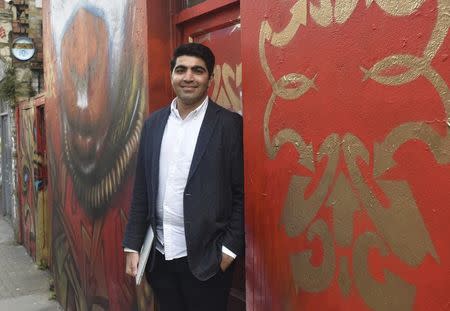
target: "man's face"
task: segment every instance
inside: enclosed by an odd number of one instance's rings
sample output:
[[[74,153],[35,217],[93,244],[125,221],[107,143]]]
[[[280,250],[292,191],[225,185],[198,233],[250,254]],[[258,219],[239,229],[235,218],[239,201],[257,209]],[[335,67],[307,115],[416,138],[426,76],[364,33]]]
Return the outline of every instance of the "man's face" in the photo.
[[[174,91],[178,98],[178,103],[187,106],[195,106],[200,104],[207,94],[208,86],[209,88],[211,82],[205,62],[200,58],[192,56],[181,56],[176,59],[176,63],[171,74],[171,83]]]

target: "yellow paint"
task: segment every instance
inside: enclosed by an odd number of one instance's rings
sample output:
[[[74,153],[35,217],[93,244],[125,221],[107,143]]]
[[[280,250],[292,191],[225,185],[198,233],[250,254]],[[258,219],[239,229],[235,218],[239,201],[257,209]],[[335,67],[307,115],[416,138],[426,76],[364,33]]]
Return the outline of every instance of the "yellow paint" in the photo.
[[[221,65],[219,64],[215,66],[214,73],[214,86],[212,94],[211,99],[219,103],[224,107],[240,113],[242,112],[242,102],[240,94],[236,94],[234,88],[238,89],[241,87],[242,77],[242,64],[236,65],[236,71],[233,71],[232,67],[228,63],[224,63]],[[230,82],[234,80],[234,84]]]
[[[43,191],[39,191],[37,195],[37,220],[36,251],[36,262],[41,266],[45,267],[49,266],[50,261],[51,249],[51,213],[47,205],[47,190]]]

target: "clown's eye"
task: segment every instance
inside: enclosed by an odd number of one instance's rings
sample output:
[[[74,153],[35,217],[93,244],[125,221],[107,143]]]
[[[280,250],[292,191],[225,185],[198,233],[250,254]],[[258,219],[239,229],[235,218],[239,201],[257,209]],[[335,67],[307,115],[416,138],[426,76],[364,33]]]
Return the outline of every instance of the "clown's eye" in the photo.
[[[315,80],[317,75],[310,79],[303,75],[298,73],[291,73],[281,77],[273,86],[274,91],[278,96],[288,100],[293,100],[298,98],[307,92],[310,88],[318,89],[315,85]]]

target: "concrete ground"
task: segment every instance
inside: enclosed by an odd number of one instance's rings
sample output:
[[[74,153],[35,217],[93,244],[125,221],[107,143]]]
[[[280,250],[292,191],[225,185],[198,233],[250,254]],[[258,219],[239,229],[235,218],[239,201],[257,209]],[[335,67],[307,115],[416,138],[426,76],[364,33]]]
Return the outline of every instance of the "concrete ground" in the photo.
[[[62,310],[61,306],[52,298],[52,293],[49,289],[50,283],[50,272],[39,270],[22,245],[17,245],[14,240],[12,227],[7,220],[0,216],[0,311],[47,311]]]

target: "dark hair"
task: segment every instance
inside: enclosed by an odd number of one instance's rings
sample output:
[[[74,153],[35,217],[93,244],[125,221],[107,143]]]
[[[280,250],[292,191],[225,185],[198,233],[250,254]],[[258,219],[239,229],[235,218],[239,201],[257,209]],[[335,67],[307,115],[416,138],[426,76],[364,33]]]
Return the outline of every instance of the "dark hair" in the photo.
[[[174,51],[172,58],[170,62],[170,71],[172,72],[175,66],[177,58],[181,56],[193,56],[201,59],[205,62],[208,72],[210,78],[213,73],[215,62],[215,57],[213,53],[207,46],[197,43],[186,43],[188,44],[183,44],[177,47]]]

